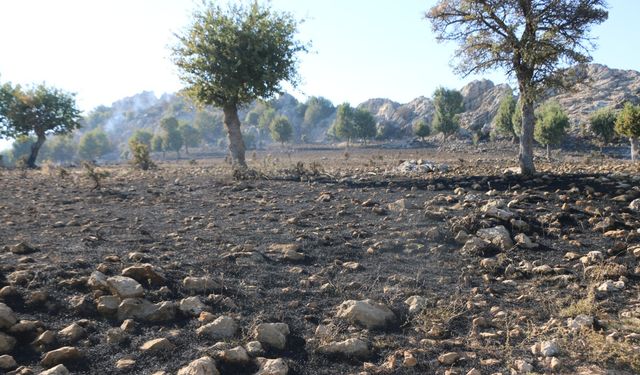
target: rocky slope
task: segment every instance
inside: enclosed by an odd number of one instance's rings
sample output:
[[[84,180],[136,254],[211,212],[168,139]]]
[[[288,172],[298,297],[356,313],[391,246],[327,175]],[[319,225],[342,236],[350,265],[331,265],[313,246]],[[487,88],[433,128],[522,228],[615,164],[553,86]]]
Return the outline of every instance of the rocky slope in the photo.
[[[578,85],[568,92],[553,92],[547,99],[558,101],[565,109],[574,124],[584,123],[594,110],[604,107],[621,108],[625,101],[640,103],[640,71],[613,69],[599,64],[589,64],[579,70],[586,78],[584,82]],[[459,89],[463,95],[465,111],[461,116],[461,122],[462,128],[475,132],[481,130],[485,133],[490,131],[492,120],[496,113],[500,102],[504,95],[513,90],[508,84],[495,84],[489,80],[476,80]],[[381,123],[386,123],[399,128],[403,135],[411,135],[411,123],[419,118],[423,118],[429,122],[432,118],[434,109],[432,100],[424,97],[419,97],[408,103],[402,104],[386,99],[377,98],[366,101],[358,106],[372,112]]]

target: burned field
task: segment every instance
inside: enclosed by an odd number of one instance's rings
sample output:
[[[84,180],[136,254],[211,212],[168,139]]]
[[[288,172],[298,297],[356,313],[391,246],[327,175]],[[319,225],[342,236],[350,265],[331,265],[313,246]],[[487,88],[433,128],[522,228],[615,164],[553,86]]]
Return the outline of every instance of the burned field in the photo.
[[[322,151],[279,156],[256,155],[252,163],[263,175],[259,179],[236,181],[221,160],[159,164],[161,169],[142,173],[125,166],[101,168],[109,173],[96,190],[82,169],[44,168],[38,171],[0,171],[0,356],[1,372],[25,374],[63,366],[73,374],[211,374],[254,374],[492,374],[496,373],[629,374],[640,372],[640,181],[637,166],[617,160],[573,157],[564,162],[540,163],[542,173],[530,179],[503,173],[513,159],[512,154],[468,152],[435,153],[433,149],[403,151],[372,149],[355,150],[350,153]],[[428,168],[419,159],[434,161]]]

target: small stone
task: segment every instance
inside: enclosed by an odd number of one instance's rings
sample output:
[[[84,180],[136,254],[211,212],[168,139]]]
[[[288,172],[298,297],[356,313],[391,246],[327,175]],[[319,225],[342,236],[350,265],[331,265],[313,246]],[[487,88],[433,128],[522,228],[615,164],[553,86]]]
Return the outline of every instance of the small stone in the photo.
[[[145,342],[141,347],[140,345],[140,350],[144,352],[168,352],[175,349],[175,345],[171,343],[168,339],[164,338],[157,338],[159,339],[155,339]]]
[[[527,374],[533,371],[533,366],[528,362],[524,360],[520,359],[514,361],[514,366],[516,370],[520,373]]]
[[[207,276],[201,277],[190,277],[183,278],[183,286],[187,291],[196,293],[200,293],[209,292],[220,288],[220,284],[212,278]]]
[[[411,351],[404,351],[403,354],[403,364],[402,362],[403,367],[412,368],[410,367],[415,367],[417,364],[417,360]]]
[[[224,339],[233,337],[236,333],[238,329],[238,326],[234,319],[226,316],[221,316],[212,322],[205,325],[197,329],[196,332],[198,336],[206,336],[213,339]]]
[[[207,309],[207,306],[201,301],[199,296],[191,296],[193,297],[188,297],[181,300],[179,304],[179,309],[184,315],[189,316],[197,316]]]
[[[382,328],[396,320],[395,314],[386,306],[369,299],[359,301],[349,300],[342,303],[338,308],[337,317],[347,319],[351,321],[362,325],[369,329]]]
[[[125,332],[130,333],[132,333],[135,329],[135,321],[131,319],[125,319],[120,326],[120,329]]]
[[[128,369],[136,365],[136,361],[132,359],[121,359],[116,362],[116,368],[123,370]]]
[[[485,240],[474,236],[467,240],[461,250],[463,254],[475,255],[479,255],[486,249],[491,245],[491,242]]]
[[[481,371],[474,368],[473,368],[467,372],[466,375],[482,375]]]
[[[56,365],[70,362],[79,359],[82,355],[78,348],[66,346],[47,352],[44,356],[41,362],[44,367],[51,367]]]
[[[114,328],[107,330],[106,335],[107,340],[106,340],[108,344],[113,345],[119,345],[123,343],[128,339],[128,335],[120,328]]]
[[[261,343],[280,350],[284,349],[286,345],[286,338],[290,333],[288,325],[284,323],[262,323],[256,327],[255,334],[255,339]]]
[[[101,296],[97,301],[97,310],[100,314],[105,315],[113,315],[118,311],[118,307],[120,303],[120,299],[115,296]]]
[[[14,349],[16,343],[16,339],[13,337],[2,332],[0,332],[0,354],[4,354],[9,353]]]
[[[451,365],[460,359],[461,357],[458,353],[454,352],[449,352],[447,353],[442,354],[437,358],[438,362],[442,364],[443,365]]]
[[[40,373],[39,375],[67,375],[71,374],[69,372],[65,366],[61,364],[58,365],[53,367]]]
[[[260,366],[259,371],[254,375],[287,375],[289,370],[288,366],[284,360],[280,358],[276,359],[258,358],[257,360]]]
[[[57,337],[59,341],[72,344],[78,341],[86,335],[86,330],[82,327],[76,323],[72,323],[72,324],[58,332]]]
[[[526,234],[522,233],[518,234],[514,238],[517,244],[522,247],[528,249],[532,249],[537,247],[538,245],[531,240]]]
[[[14,254],[21,255],[33,253],[38,251],[38,249],[27,244],[23,242],[21,242],[17,244],[9,247],[9,251]]]
[[[142,297],[144,294],[144,288],[135,280],[131,278],[122,276],[115,276],[107,278],[107,282],[109,288],[113,294],[118,296],[123,299],[127,298],[131,298]]]
[[[55,344],[56,338],[56,332],[48,330],[39,335],[32,343],[35,348],[40,351],[45,351],[46,349],[51,347],[54,342]]]
[[[604,282],[596,289],[600,292],[607,293],[616,292],[621,290],[624,289],[625,285],[624,281],[616,281],[608,280]]]
[[[567,319],[567,325],[569,329],[576,331],[585,328],[592,328],[594,323],[594,319],[592,316],[588,316],[583,314],[581,314],[573,318]]]
[[[250,358],[246,350],[241,346],[237,346],[237,347],[223,351],[222,358],[225,362],[241,364],[244,363],[249,362]]]
[[[559,348],[558,344],[554,341],[545,341],[534,344],[531,348],[531,352],[535,355],[541,355],[545,357],[550,357],[555,355],[559,352]]]
[[[500,225],[492,228],[479,229],[476,233],[479,238],[483,239],[492,243],[496,246],[503,250],[508,250],[514,246],[513,240],[511,238],[509,232],[504,226]]]
[[[260,356],[264,354],[264,350],[261,343],[258,341],[250,341],[245,345],[245,349],[246,349],[248,354],[252,357],[256,357]]]
[[[91,289],[96,290],[100,290],[109,291],[109,286],[107,280],[107,276],[99,271],[95,271],[91,273],[91,274],[87,282],[87,284]]]
[[[341,355],[348,358],[354,357],[364,359],[368,358],[371,355],[367,343],[357,338],[351,338],[343,341],[334,341],[320,346],[317,350],[321,353],[335,355]]]
[[[416,314],[420,312],[426,307],[427,303],[427,299],[424,297],[416,295],[414,295],[405,300],[404,303],[409,306],[409,313],[412,314]]]
[[[18,321],[14,313],[10,307],[3,303],[0,303],[0,329],[8,329],[12,327]]]
[[[215,364],[211,358],[207,356],[205,356],[191,362],[186,366],[182,368],[178,371],[177,375],[219,375],[219,372],[216,367]]]
[[[8,355],[4,354],[6,355],[0,355],[0,369],[5,370],[9,370],[13,369],[17,367],[17,364],[15,360],[12,356]]]
[[[636,199],[634,199],[629,205],[629,209],[631,209],[633,211],[640,212],[640,198]]]
[[[145,283],[151,285],[164,285],[166,281],[162,271],[158,268],[148,263],[143,263],[145,264],[141,264],[128,267],[122,270],[122,276],[128,277],[133,279],[141,283]]]

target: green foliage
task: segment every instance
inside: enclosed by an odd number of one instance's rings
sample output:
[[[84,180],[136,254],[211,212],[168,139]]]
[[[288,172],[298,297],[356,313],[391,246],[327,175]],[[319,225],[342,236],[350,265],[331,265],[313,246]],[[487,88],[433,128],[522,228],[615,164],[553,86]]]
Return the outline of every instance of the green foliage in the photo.
[[[631,138],[636,138],[640,137],[640,106],[635,106],[627,102],[624,106],[622,110],[619,114],[615,122],[615,131],[619,134],[626,137]]]
[[[290,141],[292,134],[293,129],[288,119],[284,116],[279,116],[273,121],[269,127],[270,132],[271,136],[274,141],[279,142],[283,144]]]
[[[73,161],[78,150],[78,146],[71,136],[64,135],[54,137],[43,146],[41,159],[46,160],[51,160],[51,161],[64,163]]]
[[[128,141],[129,145],[133,143],[141,143],[147,146],[148,147],[150,147],[152,136],[153,138],[153,133],[147,130],[142,130],[140,129],[135,131]]]
[[[608,17],[606,0],[530,0],[518,1],[438,0],[426,14],[438,41],[455,41],[459,45],[455,55],[457,61],[456,71],[462,75],[475,74],[499,68],[503,69],[512,77],[517,79],[520,97],[523,103],[516,112],[523,111],[522,131],[517,133],[520,137],[520,153],[518,157],[521,173],[531,175],[535,173],[533,158],[533,140],[534,126],[533,105],[540,94],[550,87],[569,87],[579,80],[577,76],[568,76],[569,71],[557,68],[590,62],[589,49],[593,46],[589,33],[591,26],[605,21]]]
[[[618,134],[629,138],[631,145],[631,158],[633,162],[637,159],[638,147],[638,138],[640,138],[640,106],[635,106],[630,103],[626,103],[616,119],[615,130]]]
[[[200,134],[198,130],[192,126],[186,123],[182,123],[179,127],[179,131],[183,139],[186,150],[185,150],[188,155],[188,147],[195,147],[199,146],[201,139]]]
[[[175,151],[178,159],[180,156],[179,151],[183,146],[184,142],[181,134],[179,130],[179,123],[175,117],[167,117],[163,119],[162,118],[160,126],[163,131],[162,135],[163,145],[163,150],[168,151]]]
[[[431,129],[427,123],[424,119],[419,119],[413,123],[413,130],[414,134],[424,140],[424,137],[426,137],[430,135],[431,131]]]
[[[21,135],[16,138],[12,144],[10,155],[10,161],[14,164],[21,162],[24,165],[31,152],[32,145],[36,143],[36,138],[32,136]]]
[[[277,116],[277,111],[273,108],[269,107],[263,111],[259,118],[258,125],[259,128],[264,130],[269,129],[271,123],[275,120]]]
[[[113,116],[113,108],[101,105],[92,110],[84,119],[85,125],[84,127],[90,130],[94,129],[97,127],[104,127],[107,123],[109,119]]]
[[[303,119],[303,127],[307,129],[313,128],[317,126],[320,122],[329,117],[335,112],[335,108],[332,103],[328,99],[321,97],[311,97],[305,102],[306,106]]]
[[[94,160],[114,150],[105,132],[99,128],[95,129],[85,133],[80,139],[78,147],[78,154],[82,160]]]
[[[433,98],[435,109],[432,125],[433,130],[437,132],[441,132],[446,136],[453,134],[459,129],[458,116],[456,116],[464,111],[463,100],[462,94],[458,91],[441,87],[434,92]]]
[[[76,106],[74,95],[52,87],[48,87],[42,84],[26,90],[18,85],[14,87],[7,83],[0,87],[0,137],[16,137],[22,135],[35,135],[37,139],[32,148],[26,166],[33,168],[40,148],[45,141],[47,136],[67,134],[80,127],[81,112]]]
[[[551,101],[545,103],[536,110],[536,120],[534,136],[535,140],[541,144],[547,146],[560,144],[566,133],[566,131],[569,126],[569,119],[567,115],[560,105],[556,101]]]
[[[373,139],[376,135],[376,124],[375,119],[371,113],[363,109],[356,108],[353,114],[353,120],[356,130],[356,137],[364,140]]]
[[[248,125],[253,126],[258,126],[260,118],[261,113],[255,110],[252,110],[246,114],[244,122]]]
[[[251,131],[245,131],[242,133],[243,141],[244,143],[248,150],[249,149],[256,149],[257,147],[257,138],[255,132]],[[224,139],[221,139],[221,145],[224,144]]]
[[[218,113],[213,113],[209,111],[198,111],[195,116],[194,121],[194,126],[204,141],[211,144],[215,143],[219,138],[223,136],[223,125],[222,116]]]
[[[361,139],[365,140],[373,138],[376,136],[377,132],[375,119],[371,113],[363,109],[352,108],[349,103],[343,103],[337,107],[336,118],[332,126],[332,131],[339,139],[346,139],[349,143],[354,139]]]
[[[592,114],[589,119],[589,128],[592,133],[601,138],[602,142],[606,144],[610,143],[613,138],[614,138],[615,134],[614,130],[616,121],[616,115],[614,111],[610,108],[601,108]]]
[[[211,2],[206,2],[201,10],[195,13],[193,22],[186,32],[178,36],[179,44],[173,48],[173,60],[180,70],[181,78],[187,85],[187,92],[200,103],[216,105],[222,107],[229,104],[248,104],[257,98],[268,98],[281,91],[281,82],[288,81],[297,84],[296,67],[296,53],[306,51],[306,46],[295,39],[297,22],[289,13],[279,13],[254,1],[249,6],[232,4],[225,10]]]
[[[344,103],[337,106],[336,118],[332,126],[334,135],[340,139],[346,139],[349,144],[351,140],[357,136],[356,131],[355,125],[353,119],[353,114],[354,110],[349,103]]]
[[[496,133],[507,136],[518,137],[519,135],[514,128],[513,118],[516,111],[516,100],[512,93],[507,93],[502,99],[497,113],[493,120],[494,129]]]
[[[162,152],[164,151],[163,144],[163,140],[161,135],[156,134],[152,137],[150,145],[151,151],[156,152]]]
[[[134,140],[129,142],[130,151],[132,156],[132,164],[137,168],[144,170],[148,170],[156,167],[150,156],[149,150],[149,146],[143,143]]]

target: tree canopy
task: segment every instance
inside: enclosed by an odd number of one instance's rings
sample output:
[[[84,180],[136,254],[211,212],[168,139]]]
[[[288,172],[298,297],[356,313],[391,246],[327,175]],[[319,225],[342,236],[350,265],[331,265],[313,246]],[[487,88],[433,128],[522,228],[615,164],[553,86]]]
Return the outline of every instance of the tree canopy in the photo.
[[[592,133],[601,138],[602,144],[607,144],[611,142],[611,141],[615,135],[614,127],[615,129],[616,116],[615,112],[610,108],[601,108],[592,114],[589,119],[589,127]]]
[[[431,130],[426,120],[422,119],[419,119],[413,123],[413,130],[414,134],[424,140],[424,137],[430,136]]]
[[[501,68],[517,79],[521,101],[522,121],[519,158],[521,173],[529,175],[535,173],[533,158],[534,106],[535,100],[544,89],[552,86],[565,87],[576,81],[566,79],[566,71],[561,68],[590,61],[589,50],[594,47],[589,35],[591,25],[604,22],[608,16],[605,0],[440,0],[426,14],[439,41],[454,41],[459,44],[455,56],[457,61],[456,72],[465,75]]]
[[[80,139],[78,147],[78,153],[80,157],[85,160],[93,160],[102,156],[112,151],[113,147],[110,142],[105,132],[100,128],[96,128],[84,134]]]
[[[547,147],[547,158],[549,158],[550,145],[558,145],[564,137],[569,126],[569,120],[567,115],[560,105],[560,104],[554,101],[550,101],[545,103],[536,110],[536,120],[534,136],[536,141]]]
[[[67,134],[80,127],[80,111],[76,106],[74,95],[52,87],[41,84],[31,88],[25,89],[18,85],[13,87],[9,82],[0,86],[0,137],[13,138],[23,135],[36,135],[36,142],[32,144],[30,154],[26,161],[27,167],[34,168],[38,153],[47,136]]]
[[[440,87],[434,92],[433,99],[435,108],[435,112],[432,121],[432,129],[438,132],[442,132],[446,136],[453,134],[458,130],[459,126],[457,115],[464,111],[463,100],[463,96],[459,91]]]
[[[638,138],[640,138],[640,106],[635,106],[627,102],[620,113],[619,113],[615,123],[615,131],[621,135],[629,138],[631,145],[631,159],[635,161],[637,159],[638,149]]]
[[[290,141],[292,135],[293,129],[288,119],[284,116],[280,116],[273,120],[269,127],[270,133],[273,140],[279,142],[283,144]]]
[[[286,80],[296,87],[298,80],[296,70],[298,53],[306,51],[307,46],[296,39],[297,26],[298,22],[288,13],[277,12],[256,2],[245,5],[230,4],[226,10],[210,2],[205,2],[202,8],[194,14],[192,24],[184,33],[177,35],[178,43],[173,49],[173,59],[180,72],[180,77],[186,85],[185,91],[198,103],[206,105],[212,104],[221,107],[224,113],[224,122],[228,132],[230,149],[233,162],[237,167],[246,168],[245,151],[238,115],[238,106],[245,105],[258,98],[267,99],[282,91],[281,83]]]

